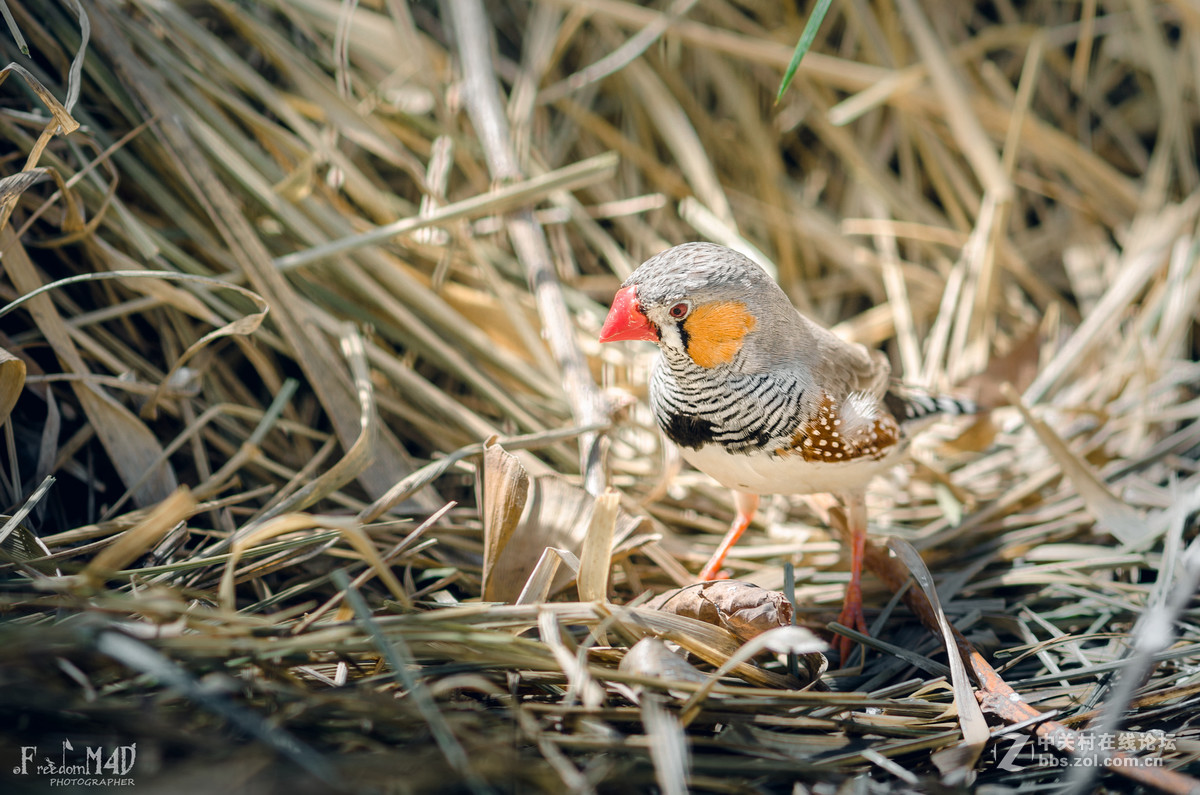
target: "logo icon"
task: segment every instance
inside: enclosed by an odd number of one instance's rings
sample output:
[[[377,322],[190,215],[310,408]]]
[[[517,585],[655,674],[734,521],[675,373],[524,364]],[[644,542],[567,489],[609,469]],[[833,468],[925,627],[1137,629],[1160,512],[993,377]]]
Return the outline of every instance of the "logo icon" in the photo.
[[[137,744],[110,746],[80,743],[78,750],[70,738],[64,738],[54,754],[39,755],[39,746],[20,746],[18,762],[12,769],[13,775],[45,778],[48,785],[69,787],[88,786],[132,786],[135,780],[130,776],[136,762]]]

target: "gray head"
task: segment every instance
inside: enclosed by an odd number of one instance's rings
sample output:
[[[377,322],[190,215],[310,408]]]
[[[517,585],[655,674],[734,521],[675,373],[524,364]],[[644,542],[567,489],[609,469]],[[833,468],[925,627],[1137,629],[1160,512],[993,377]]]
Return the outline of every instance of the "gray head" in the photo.
[[[664,305],[686,300],[696,303],[706,303],[712,300],[743,300],[750,293],[779,289],[763,268],[735,250],[712,243],[692,242],[672,247],[648,259],[625,280],[623,287],[636,286],[639,300],[643,306]]]
[[[709,243],[687,243],[667,250],[647,260],[627,279],[615,298],[600,340],[637,339],[656,341],[670,360],[682,361],[683,354],[700,367],[731,367],[755,369],[794,351],[797,331],[796,313],[784,293],[761,267],[733,249]],[[744,342],[753,335],[760,340],[752,356],[744,350]]]

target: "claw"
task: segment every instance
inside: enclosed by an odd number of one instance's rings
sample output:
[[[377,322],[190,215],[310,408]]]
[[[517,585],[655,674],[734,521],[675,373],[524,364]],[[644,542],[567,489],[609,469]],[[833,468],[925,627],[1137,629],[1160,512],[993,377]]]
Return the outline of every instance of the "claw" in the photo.
[[[858,584],[852,582],[848,587],[842,610],[838,618],[838,623],[864,634],[868,634],[862,602],[861,588]],[[840,657],[840,664],[844,667],[856,643],[851,638],[844,636],[839,636],[836,641],[835,647]]]
[[[861,581],[867,529],[865,500],[860,493],[846,496],[847,519],[851,535],[850,554],[850,580],[848,584],[842,610],[838,622],[863,634],[869,634],[862,607]],[[854,642],[848,637],[840,636],[834,645],[840,654],[840,664],[844,667],[854,646]]]

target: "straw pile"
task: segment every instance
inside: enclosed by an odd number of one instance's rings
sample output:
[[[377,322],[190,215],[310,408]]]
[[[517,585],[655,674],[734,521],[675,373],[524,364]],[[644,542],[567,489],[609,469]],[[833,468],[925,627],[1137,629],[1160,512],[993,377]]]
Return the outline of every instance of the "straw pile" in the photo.
[[[784,4],[554,0],[536,3],[267,2],[10,3],[3,48],[0,185],[0,500],[3,504],[0,651],[5,791],[46,787],[48,776],[20,771],[22,747],[136,747],[135,785],[174,792],[696,790],[829,792],[854,776],[864,788],[1067,783],[1076,792],[1133,779],[1172,792],[1195,786],[1181,771],[1200,755],[1196,736],[1200,479],[1196,142],[1200,16],[1187,4],[837,3],[778,106],[772,102],[805,20]],[[874,567],[905,603],[869,576],[866,654],[831,672],[820,654],[846,578],[837,511],[821,500],[776,499],[730,565],[741,580],[716,625],[662,610],[647,598],[687,583],[733,515],[729,497],[663,447],[642,401],[651,350],[595,343],[608,298],[645,256],[693,238],[733,245],[769,263],[798,307],[852,339],[886,349],[904,380],[972,396],[996,408],[987,422],[936,433],[870,495],[874,530],[899,538]],[[927,566],[938,586],[933,608],[907,576]]]

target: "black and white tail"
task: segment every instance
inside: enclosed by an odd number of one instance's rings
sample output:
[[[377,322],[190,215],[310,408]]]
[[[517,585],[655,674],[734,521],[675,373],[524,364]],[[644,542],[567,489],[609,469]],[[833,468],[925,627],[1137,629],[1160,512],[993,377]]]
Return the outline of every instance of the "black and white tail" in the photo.
[[[902,426],[923,425],[939,416],[973,415],[980,412],[980,407],[971,400],[932,395],[913,388],[892,385],[883,397],[885,405]]]

